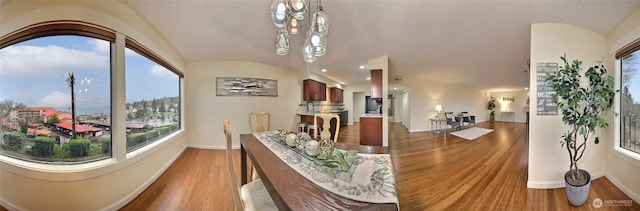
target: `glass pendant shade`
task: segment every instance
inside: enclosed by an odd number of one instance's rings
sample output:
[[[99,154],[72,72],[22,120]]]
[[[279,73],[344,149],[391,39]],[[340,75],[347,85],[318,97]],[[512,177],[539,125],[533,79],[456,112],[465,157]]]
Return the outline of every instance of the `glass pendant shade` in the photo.
[[[312,23],[312,29],[309,33],[308,36],[309,44],[311,48],[311,53],[315,56],[321,56],[325,54],[326,52],[327,41],[327,37],[322,35],[322,34],[319,30],[320,27],[315,23]]]
[[[319,6],[319,8],[315,15],[314,16],[313,22],[317,24],[319,28],[320,34],[321,32],[323,36],[327,36],[328,35],[329,25],[329,20],[327,15],[323,11],[322,6]]]
[[[308,35],[306,40],[305,38],[305,42],[303,46],[303,57],[304,61],[309,62],[314,62],[316,59],[312,52],[312,47],[310,46],[308,37]]]
[[[277,55],[287,55],[289,51],[289,40],[288,33],[286,28],[279,28],[277,33],[276,35],[275,46],[275,50]]]
[[[295,35],[296,33],[297,35],[300,27],[300,23],[297,19],[293,18],[291,18],[288,25],[290,33]]]
[[[271,8],[271,16],[273,20],[274,25],[279,28],[283,28],[286,27],[289,16],[289,11],[287,7],[287,2],[284,0],[275,0],[272,5]]]
[[[289,0],[289,6],[290,12],[293,17],[298,20],[304,20],[305,16],[306,11],[307,13],[309,2],[309,0]]]

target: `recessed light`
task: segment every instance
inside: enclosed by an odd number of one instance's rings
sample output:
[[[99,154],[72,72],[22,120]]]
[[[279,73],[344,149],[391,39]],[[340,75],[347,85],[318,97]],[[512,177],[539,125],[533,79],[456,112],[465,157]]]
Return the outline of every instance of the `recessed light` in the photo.
[[[367,77],[366,80],[371,80],[371,78],[369,77]]]
[[[323,72],[327,72],[327,69],[324,68],[320,70]]]
[[[366,67],[364,65],[360,65],[359,68],[360,69],[364,69]]]
[[[529,88],[527,87],[525,87],[525,90],[529,90]]]
[[[393,87],[394,90],[397,90],[397,87]]]

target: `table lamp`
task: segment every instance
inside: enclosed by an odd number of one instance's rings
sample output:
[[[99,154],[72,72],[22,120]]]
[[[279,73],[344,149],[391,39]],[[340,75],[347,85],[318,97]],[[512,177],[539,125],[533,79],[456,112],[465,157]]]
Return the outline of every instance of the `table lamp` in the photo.
[[[437,112],[436,119],[439,119],[439,115],[441,111],[442,113],[443,108],[442,110],[442,105],[438,104],[437,106],[436,104],[435,111]]]

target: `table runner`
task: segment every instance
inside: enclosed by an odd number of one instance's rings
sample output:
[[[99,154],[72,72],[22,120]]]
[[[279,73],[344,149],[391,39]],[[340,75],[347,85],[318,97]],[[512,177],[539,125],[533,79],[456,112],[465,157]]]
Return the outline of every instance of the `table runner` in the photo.
[[[301,175],[326,190],[346,198],[354,200],[372,203],[394,203],[398,206],[397,187],[390,154],[372,154],[358,153],[358,160],[353,164],[355,168],[349,182],[343,179],[337,178],[333,175],[328,174],[323,171],[323,167],[316,164],[312,161],[295,152],[289,147],[270,139],[269,136],[277,133],[277,131],[266,131],[252,134],[271,151]]]

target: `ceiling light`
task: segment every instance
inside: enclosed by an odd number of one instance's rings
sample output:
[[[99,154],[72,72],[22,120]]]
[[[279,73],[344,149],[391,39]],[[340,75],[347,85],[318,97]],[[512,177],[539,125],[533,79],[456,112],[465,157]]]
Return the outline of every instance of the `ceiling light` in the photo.
[[[305,17],[309,18],[309,28],[302,48],[304,61],[309,62],[315,61],[316,57],[324,55],[326,53],[329,22],[328,18],[321,4],[321,0],[317,0],[316,11],[313,15],[312,21],[309,17],[310,9],[309,0],[275,0],[271,7],[271,15],[274,25],[279,28],[276,36],[275,47],[277,55],[287,55],[289,48],[289,32],[293,35],[298,34]]]
[[[371,78],[369,77],[367,77],[366,80],[371,80]]]
[[[397,87],[393,87],[394,90],[397,90]]]
[[[525,87],[525,90],[529,90],[529,88],[527,87]]]
[[[324,68],[320,70],[323,72],[327,72],[327,69]]]
[[[365,66],[364,65],[360,65],[359,68],[360,69],[365,69]]]

